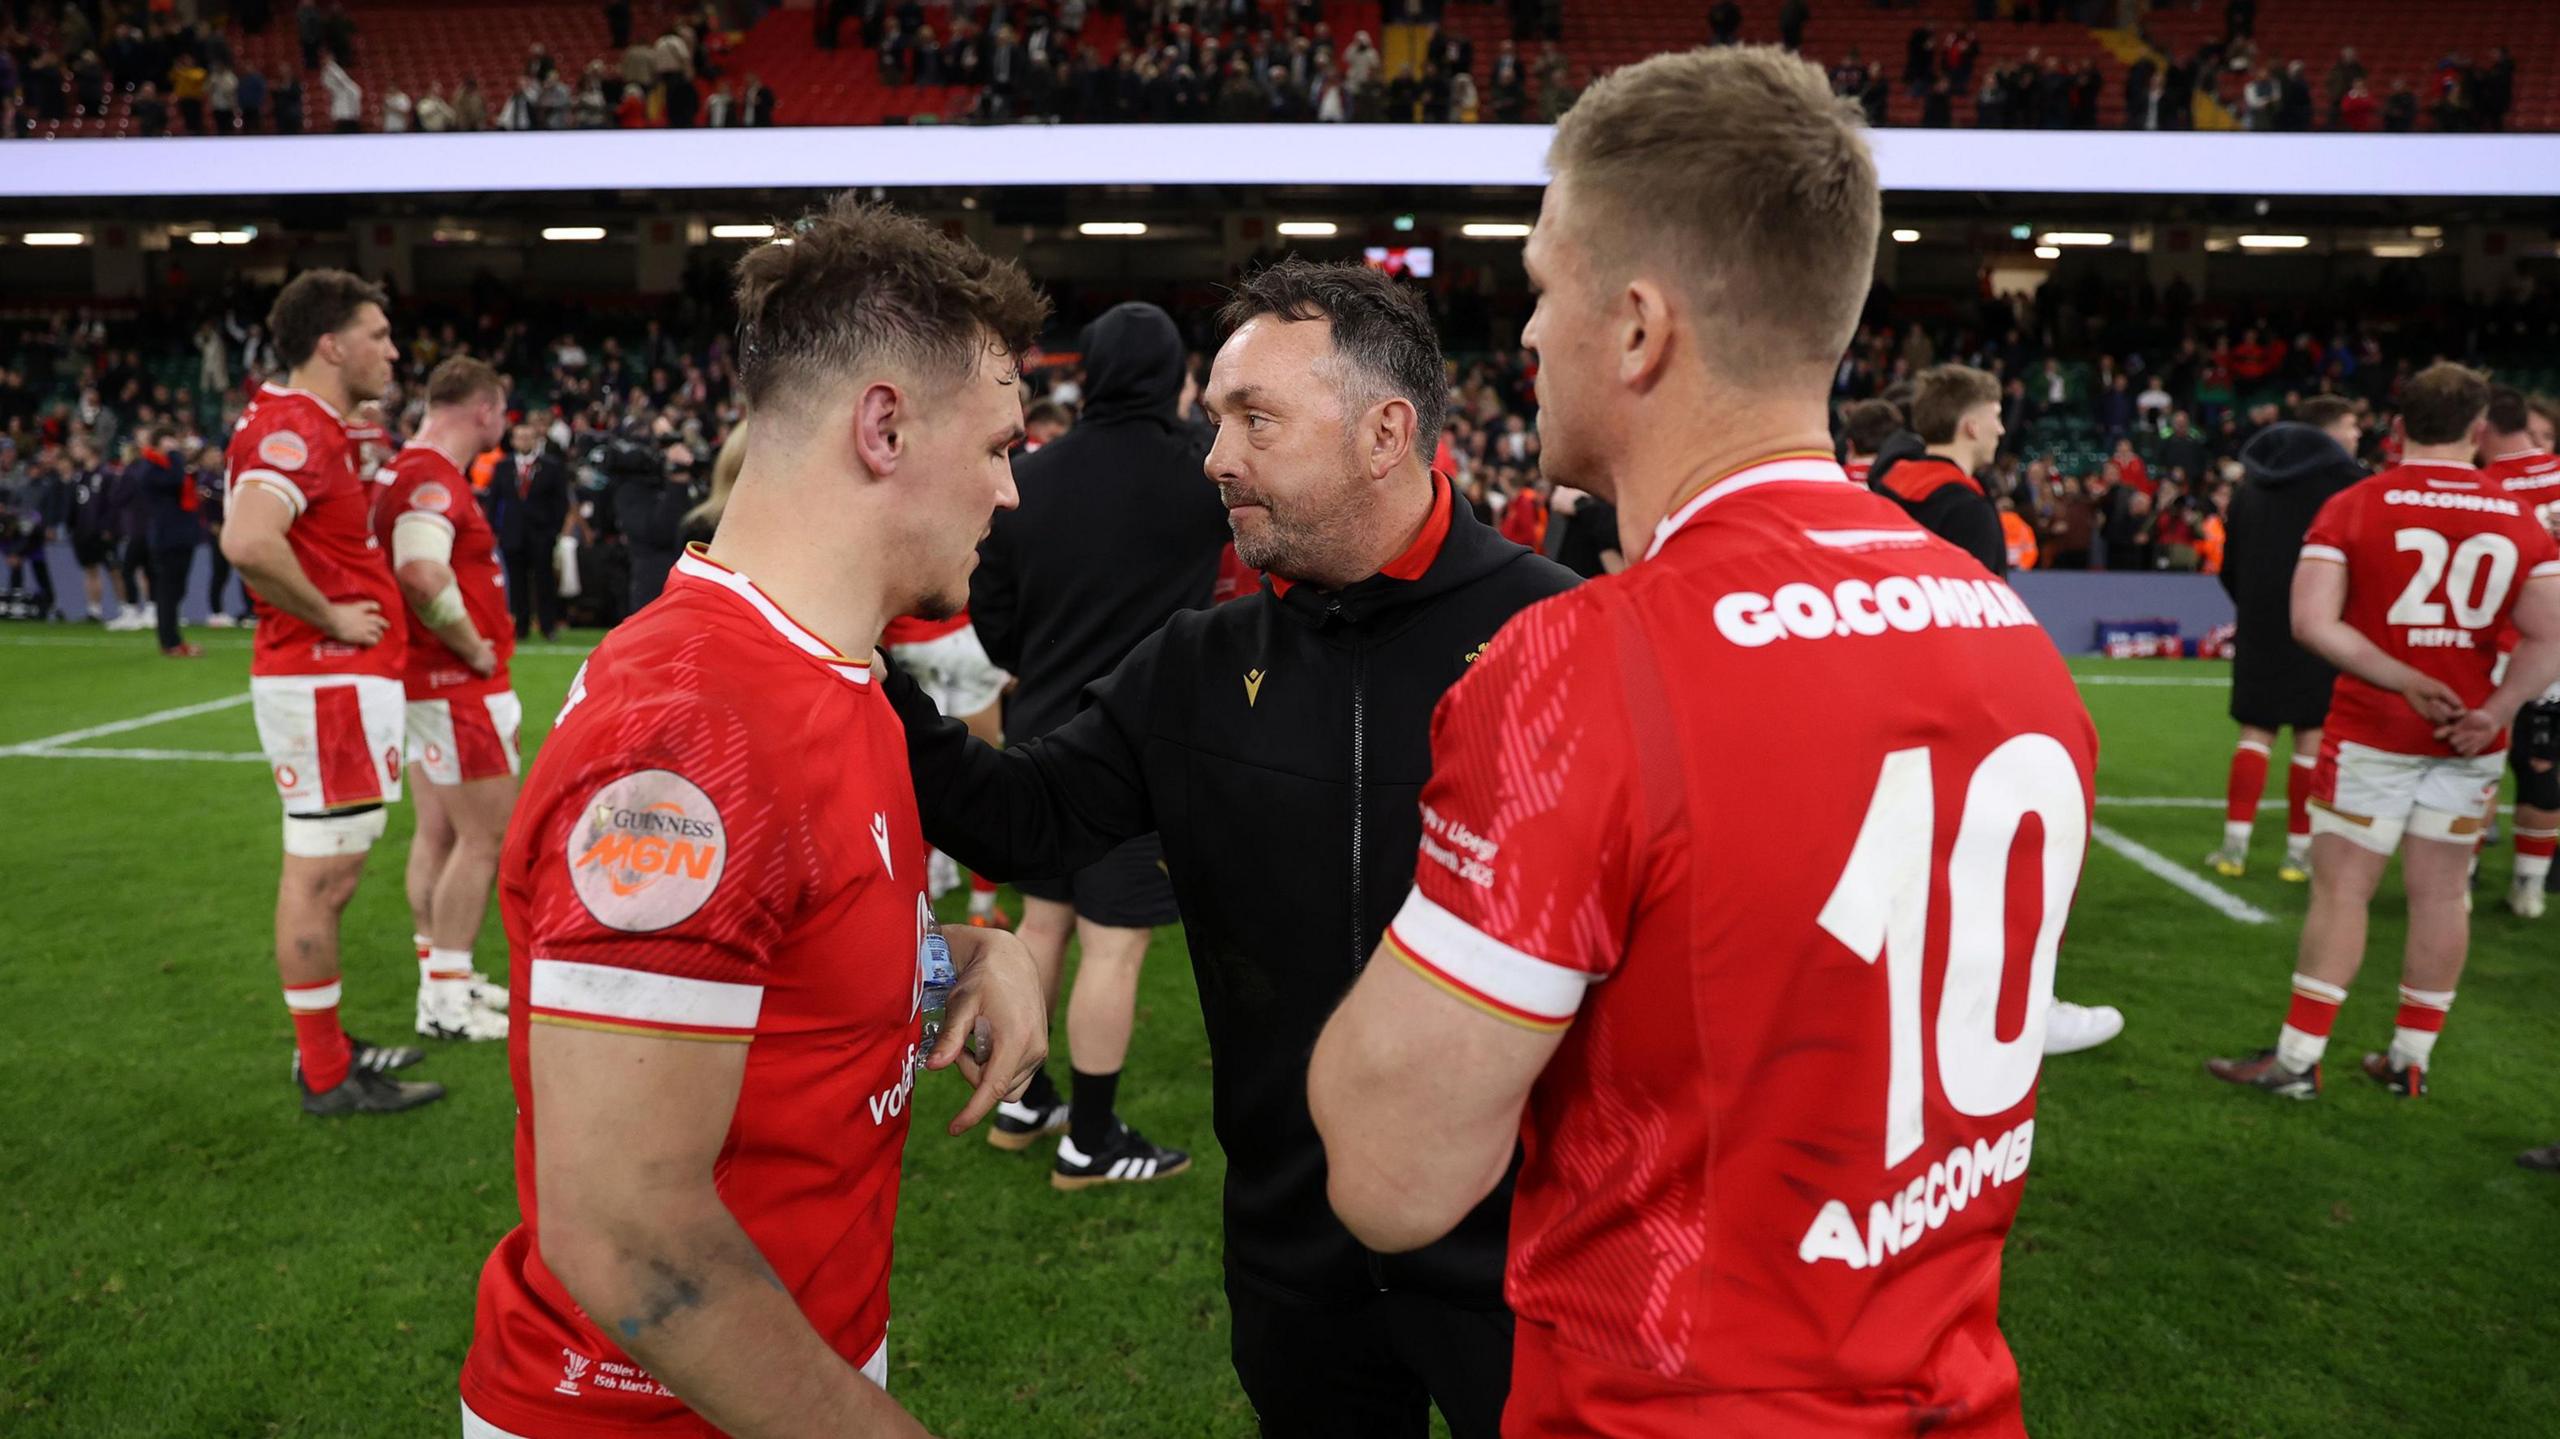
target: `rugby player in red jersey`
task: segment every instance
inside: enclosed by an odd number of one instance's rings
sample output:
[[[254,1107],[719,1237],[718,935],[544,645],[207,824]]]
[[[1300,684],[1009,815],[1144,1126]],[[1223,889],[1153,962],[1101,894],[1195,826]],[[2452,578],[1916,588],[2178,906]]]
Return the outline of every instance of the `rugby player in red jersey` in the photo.
[[[238,423],[228,448],[226,520],[219,543],[259,603],[250,680],[256,726],[284,811],[282,868],[276,914],[278,964],[297,1040],[294,1068],[307,1112],[329,1114],[397,1112],[442,1097],[441,1085],[393,1081],[386,1073],[424,1058],[417,1048],[378,1046],[350,1039],[340,1024],[340,920],[360,881],[368,851],[386,830],[385,805],[400,798],[405,646],[395,577],[370,527],[371,492],[345,417],[389,387],[395,356],[383,291],[344,271],[313,269],[283,287],[267,322],[288,382],[262,385]]]
[[[2434,1051],[2468,954],[2470,868],[2497,789],[2510,727],[2522,707],[2560,680],[2560,546],[2531,510],[2471,464],[2483,437],[2490,387],[2477,372],[2442,362],[2413,376],[2400,395],[2401,462],[2329,499],[2307,535],[2295,573],[2291,617],[2296,638],[2340,669],[2312,787],[2312,888],[2287,1015],[2275,1046],[2247,1056],[2207,1061],[2215,1077],[2292,1099],[2316,1098],[2331,1028],[2364,959],[2370,902],[2396,850],[2408,898],[2408,936],[2390,1048],[2364,1056],[2363,1073],[2404,1098],[2426,1093]],[[2520,639],[2498,681],[2497,636],[2512,623]]]
[[[2035,1096],[2059,943],[2089,837],[2096,735],[2058,653],[2008,586],[1834,463],[1826,420],[1827,379],[1866,299],[1880,219],[1876,171],[1857,119],[1810,64],[1772,48],[1726,48],[1655,57],[1597,81],[1557,128],[1543,208],[1523,258],[1540,298],[1523,340],[1538,352],[1541,454],[1551,474],[1615,502],[1630,568],[1534,606],[1505,627],[1438,709],[1415,890],[1315,1051],[1309,1086],[1337,1212],[1371,1246],[1396,1251],[1430,1240],[1495,1184],[1521,1142],[1506,1288],[1519,1319],[1506,1436],[2023,1434],[2017,1370],[1997,1323],[2002,1250],[2033,1150]]]
[[[406,754],[418,817],[406,875],[420,978],[415,1029],[432,1037],[495,1041],[506,1037],[506,991],[474,972],[472,948],[483,922],[517,785],[521,707],[506,669],[515,645],[503,568],[494,534],[474,495],[465,467],[506,433],[505,383],[485,361],[458,355],[439,364],[426,383],[427,415],[418,433],[379,471],[373,519],[377,539],[390,553],[407,607]]]
[[[889,618],[956,613],[991,514],[1016,502],[1007,454],[1023,428],[1016,367],[1047,309],[1021,271],[914,219],[845,199],[739,263],[739,389],[756,434],[711,545],[684,554],[659,600],[612,632],[584,665],[531,772],[500,865],[511,960],[518,1195],[523,1217],[482,1270],[473,1345],[461,1378],[464,1435],[551,1439],[924,1433],[884,1391],[892,1233],[911,1094],[920,1070],[958,1063],[977,1090],[951,1127],[956,1134],[1026,1081],[1044,1057],[1047,1021],[1036,971],[1018,939],[995,929],[934,930],[903,734],[868,665]]]

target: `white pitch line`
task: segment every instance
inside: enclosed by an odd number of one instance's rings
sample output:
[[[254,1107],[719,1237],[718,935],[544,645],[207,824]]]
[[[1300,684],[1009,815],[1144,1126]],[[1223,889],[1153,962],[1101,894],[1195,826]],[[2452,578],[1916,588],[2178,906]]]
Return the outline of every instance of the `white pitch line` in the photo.
[[[266,755],[254,752],[223,752],[165,749],[130,749],[84,748],[43,749],[28,747],[13,747],[0,751],[0,757],[52,759],[110,759],[165,762],[229,762],[266,763]]]
[[[2178,865],[2160,853],[2100,824],[2092,826],[2092,837],[2102,845],[2234,921],[2246,924],[2270,923],[2273,916]]]
[[[2228,688],[2232,682],[2228,676],[2208,678],[2202,677],[2145,676],[2110,674],[2086,674],[2075,676],[2076,682],[2082,685],[2103,686]]]
[[[2176,809],[2220,809],[2226,806],[2227,800],[2217,797],[2156,796],[2099,796],[2095,802],[2102,807]],[[2262,811],[2270,811],[2287,807],[2287,801],[2263,798],[2258,807]]]
[[[239,707],[250,703],[252,697],[244,691],[220,699],[166,710],[23,742],[0,749],[0,753],[48,750],[90,739],[127,732],[177,720]]]

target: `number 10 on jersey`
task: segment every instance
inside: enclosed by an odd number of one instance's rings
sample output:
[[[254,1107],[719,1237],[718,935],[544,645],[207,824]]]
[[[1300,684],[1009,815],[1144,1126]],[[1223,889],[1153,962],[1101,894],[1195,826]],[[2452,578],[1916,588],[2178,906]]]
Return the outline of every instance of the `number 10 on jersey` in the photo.
[[[2059,945],[2087,846],[2088,802],[2080,775],[2064,745],[2047,734],[2014,735],[1987,755],[1967,779],[1944,874],[1948,906],[1944,974],[1935,1009],[1934,1046],[1938,1082],[1950,1107],[1967,1116],[1988,1117],[2005,1112],[2029,1095],[2038,1073]],[[1918,1151],[1924,1139],[1923,984],[1933,890],[1936,886],[1937,765],[1927,747],[1888,753],[1844,871],[1818,918],[1819,926],[1870,966],[1882,959],[1888,1000],[1888,1073],[1884,1162],[1888,1170]],[[2014,841],[2029,814],[2041,820],[2041,912],[2031,937],[2009,934],[2007,896]],[[2027,941],[2027,1013],[2020,1033],[2004,1042],[1997,1033],[1997,1009],[2015,938]]]

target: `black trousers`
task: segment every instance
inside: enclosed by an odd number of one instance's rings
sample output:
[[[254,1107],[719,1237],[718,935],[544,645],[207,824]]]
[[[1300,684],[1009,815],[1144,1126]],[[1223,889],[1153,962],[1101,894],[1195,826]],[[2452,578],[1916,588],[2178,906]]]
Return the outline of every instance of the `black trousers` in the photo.
[[[1232,1311],[1232,1362],[1266,1439],[1426,1439],[1435,1405],[1454,1439],[1497,1439],[1511,1375],[1513,1318],[1506,1310],[1478,1311],[1402,1290],[1382,1292],[1349,1307],[1311,1307],[1287,1301],[1231,1278],[1227,1286]]]
[[[117,555],[117,578],[119,582],[121,598],[128,607],[138,608],[142,600],[140,577],[146,572],[148,565],[148,553],[141,539],[127,539],[120,542]]]
[[[221,551],[218,541],[210,547],[211,567],[208,590],[208,616],[226,613],[225,594],[233,574],[233,567]]]
[[[560,623],[560,603],[552,549],[546,546],[530,551],[507,551],[503,556],[512,613],[518,640],[529,639],[537,622],[544,638],[550,638]]]
[[[151,589],[156,611],[159,643],[163,649],[175,648],[183,642],[180,626],[180,615],[194,556],[194,546],[154,548],[150,552]]]

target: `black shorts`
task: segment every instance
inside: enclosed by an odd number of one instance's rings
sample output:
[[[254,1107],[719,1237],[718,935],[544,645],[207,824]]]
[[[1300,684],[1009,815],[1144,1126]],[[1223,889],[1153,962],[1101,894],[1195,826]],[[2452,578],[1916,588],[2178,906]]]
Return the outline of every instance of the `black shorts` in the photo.
[[[2548,810],[2560,807],[2560,744],[2560,702],[2538,702],[2522,708],[2512,729],[2509,762],[2516,777],[2519,803]]]
[[[94,532],[75,532],[71,541],[76,564],[83,569],[113,562],[117,542],[112,536]]]
[[[1148,928],[1177,922],[1179,915],[1158,835],[1150,834],[1124,842],[1100,860],[1062,879],[1016,883],[1017,890],[1028,897],[1072,905],[1079,918],[1101,925],[1120,928]]]

